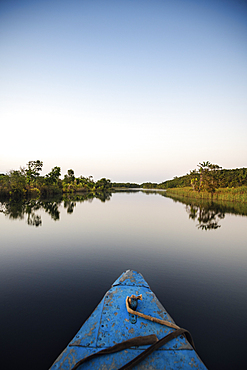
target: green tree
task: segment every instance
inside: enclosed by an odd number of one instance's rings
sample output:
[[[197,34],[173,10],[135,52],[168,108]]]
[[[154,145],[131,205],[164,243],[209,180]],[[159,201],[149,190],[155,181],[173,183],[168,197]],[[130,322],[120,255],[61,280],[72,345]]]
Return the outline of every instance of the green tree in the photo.
[[[13,194],[16,195],[21,196],[19,195],[25,194],[26,188],[26,180],[25,173],[22,168],[19,170],[11,170],[8,175],[8,189],[10,194],[13,195]]]
[[[29,161],[27,165],[28,166],[26,170],[25,170],[27,178],[27,181],[29,185],[37,182],[36,181],[36,180],[39,176],[43,166],[43,162],[39,160],[35,160],[37,161]]]
[[[0,193],[4,194],[8,193],[9,189],[9,175],[5,174],[0,174]]]
[[[213,194],[220,185],[219,169],[223,168],[216,164],[212,164],[208,161],[205,162],[199,163],[198,168],[199,166],[199,170],[193,170],[191,173],[191,184],[194,190],[198,191],[199,192],[202,190],[209,192]]]
[[[59,178],[61,175],[61,168],[57,166],[53,167],[55,168],[52,168],[51,172],[48,173],[45,177],[45,181],[47,185],[54,185],[52,184],[56,185],[58,182]]]
[[[98,180],[95,185],[96,190],[104,191],[111,188],[111,183],[110,179],[103,178],[99,180]]]
[[[64,179],[65,180],[63,180],[65,184],[70,184],[74,183],[75,179],[74,172],[72,169],[69,169],[67,172],[67,174],[65,174]]]

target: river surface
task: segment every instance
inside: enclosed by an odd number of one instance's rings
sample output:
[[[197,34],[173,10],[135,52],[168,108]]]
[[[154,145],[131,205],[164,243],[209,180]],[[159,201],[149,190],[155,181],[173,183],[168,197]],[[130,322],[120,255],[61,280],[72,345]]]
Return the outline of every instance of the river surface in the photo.
[[[128,268],[141,272],[158,298],[178,325],[189,330],[193,337],[198,354],[209,369],[246,369],[247,287],[247,208],[240,205],[236,208],[230,204],[197,204],[165,197],[163,192],[116,192],[104,199],[44,201],[14,202],[0,202],[0,311],[1,333],[1,368],[6,370],[17,368],[43,370],[48,369],[94,309],[114,281]]]

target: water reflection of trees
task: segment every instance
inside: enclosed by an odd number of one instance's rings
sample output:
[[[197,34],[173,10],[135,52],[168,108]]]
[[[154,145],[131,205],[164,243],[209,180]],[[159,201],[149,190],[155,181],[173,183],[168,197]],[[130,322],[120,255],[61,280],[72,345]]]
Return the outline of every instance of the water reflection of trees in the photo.
[[[0,199],[0,213],[2,213],[11,220],[23,220],[25,219],[28,225],[37,227],[42,226],[41,210],[49,215],[53,221],[58,221],[60,218],[60,208],[63,206],[66,210],[68,214],[72,214],[78,202],[92,202],[94,198],[96,198],[103,202],[110,201],[112,194],[111,192],[99,192],[94,194],[90,193],[86,194],[85,193],[67,194],[53,198],[45,199],[24,199],[18,200],[14,199],[10,200],[4,199]],[[159,191],[145,190],[145,195],[154,195],[172,198],[174,202],[179,202],[185,204],[185,207],[190,219],[196,222],[197,220],[196,226],[202,230],[212,230],[221,227],[220,222],[225,216],[226,213],[232,213],[247,216],[247,205],[243,203],[223,202],[213,202],[205,200],[199,200],[191,199],[179,196],[168,196],[165,191]],[[124,192],[133,193],[143,191],[139,189],[137,190],[124,191]]]
[[[99,193],[94,195],[90,194],[67,194],[55,198],[45,199],[22,199],[18,200],[14,199],[0,199],[0,213],[2,213],[11,220],[22,220],[26,219],[28,225],[37,227],[42,226],[42,219],[40,211],[45,211],[54,221],[58,221],[60,218],[60,208],[63,204],[64,208],[66,209],[68,214],[72,214],[77,202],[82,202],[87,201],[91,202],[94,198],[98,198],[103,202],[110,200],[112,194],[107,192],[108,193]]]
[[[210,201],[201,199],[191,199],[175,195],[171,196],[166,195],[165,192],[159,194],[174,200],[172,201],[179,202],[185,204],[185,207],[190,219],[197,222],[197,228],[203,230],[212,230],[217,229],[222,226],[219,224],[222,219],[224,219],[226,213],[242,215],[247,216],[247,205],[242,203],[243,204],[223,201],[225,202]]]
[[[189,214],[189,218],[194,221],[198,221],[196,225],[198,229],[205,230],[210,230],[217,229],[222,226],[218,223],[225,217],[226,212],[232,213],[239,214],[239,210],[236,208],[240,205],[228,204],[226,201],[224,205],[214,202],[202,200],[192,200],[184,197],[178,196],[168,196],[165,191],[154,189],[156,190],[148,189],[140,189],[136,190],[131,190],[127,192],[142,192],[146,195],[158,195],[171,198],[176,202],[180,202],[186,204],[186,210]],[[247,215],[247,206],[244,213]]]
[[[0,212],[12,220],[24,220],[26,215],[26,221],[28,225],[37,227],[42,225],[42,219],[39,211],[43,210],[50,215],[50,216],[54,221],[59,220],[60,215],[59,208],[61,202],[56,199],[46,200],[28,199],[24,199],[18,200],[12,199],[14,200],[0,200]]]
[[[222,226],[220,224],[219,226],[219,221],[223,219],[225,215],[221,210],[221,209],[213,204],[208,205],[204,207],[199,205],[191,204],[190,205],[186,205],[186,210],[189,214],[189,218],[195,221],[199,221],[197,225],[198,229],[207,230],[217,229],[218,228]]]

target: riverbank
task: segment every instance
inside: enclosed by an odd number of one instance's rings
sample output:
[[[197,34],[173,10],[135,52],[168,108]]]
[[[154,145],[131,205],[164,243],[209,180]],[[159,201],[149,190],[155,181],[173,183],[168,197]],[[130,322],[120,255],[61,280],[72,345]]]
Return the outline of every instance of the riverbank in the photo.
[[[215,193],[213,194],[203,191],[198,192],[193,190],[191,187],[175,188],[166,189],[167,196],[168,195],[177,195],[189,198],[196,199],[205,199],[225,201],[236,202],[247,202],[247,186],[240,186],[242,187],[230,188],[221,188],[217,189]]]

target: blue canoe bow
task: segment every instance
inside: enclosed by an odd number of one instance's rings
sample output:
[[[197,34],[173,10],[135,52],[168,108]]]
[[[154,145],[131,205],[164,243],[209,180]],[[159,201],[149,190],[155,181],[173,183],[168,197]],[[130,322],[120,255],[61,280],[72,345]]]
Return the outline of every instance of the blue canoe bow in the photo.
[[[122,369],[145,370],[164,369],[169,370],[184,369],[195,369],[206,370],[205,366],[197,354],[187,336],[182,334],[176,335],[176,332],[180,333],[182,329],[177,330],[175,323],[158,300],[141,274],[129,269],[117,279],[97,307],[49,370],[95,369],[99,370]],[[133,300],[134,306],[130,307],[138,313],[170,323],[174,328],[136,315],[127,311],[126,298],[131,296],[136,297],[140,296],[143,300]],[[136,343],[131,341],[135,338],[151,338],[149,345],[142,341]],[[116,348],[118,343],[127,343],[125,348],[118,348],[117,352],[111,353],[110,347]],[[161,338],[169,338],[168,342],[162,345]],[[152,341],[160,343],[157,348],[152,345]],[[137,356],[141,356],[141,362],[135,363]],[[149,350],[153,347],[153,352]]]

